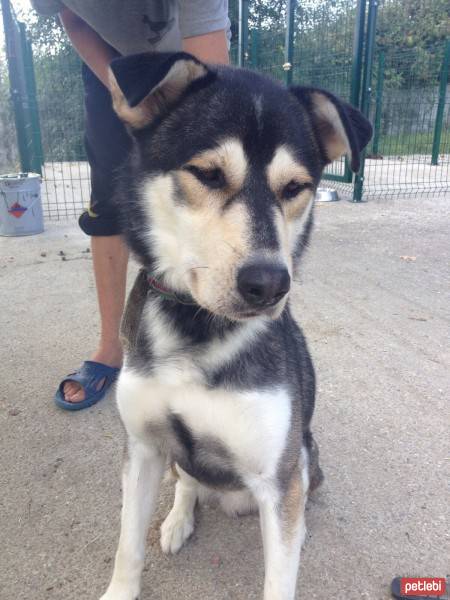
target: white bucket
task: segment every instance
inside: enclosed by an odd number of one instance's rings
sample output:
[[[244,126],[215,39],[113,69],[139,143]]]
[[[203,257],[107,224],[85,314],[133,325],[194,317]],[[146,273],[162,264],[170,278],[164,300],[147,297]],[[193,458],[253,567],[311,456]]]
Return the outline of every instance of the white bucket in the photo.
[[[15,174],[0,175],[0,236],[17,236],[37,234],[43,232],[44,228],[40,188],[41,180],[41,175],[34,173],[21,173]]]

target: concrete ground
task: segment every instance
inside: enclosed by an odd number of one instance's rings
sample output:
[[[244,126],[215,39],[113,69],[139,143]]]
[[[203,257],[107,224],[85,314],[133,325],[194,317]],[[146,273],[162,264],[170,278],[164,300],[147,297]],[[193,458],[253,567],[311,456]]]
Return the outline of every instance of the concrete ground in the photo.
[[[389,583],[395,575],[444,576],[450,572],[448,477],[448,450],[450,349],[449,338],[450,197],[431,199],[384,200],[355,206],[344,202],[317,205],[317,225],[295,297],[296,308],[308,338],[317,369],[319,385],[314,429],[319,441],[326,481],[310,502],[307,511],[308,536],[303,555],[297,599],[382,600],[389,598]],[[98,328],[88,240],[72,225],[48,225],[44,234],[27,238],[0,238],[0,295],[2,311],[0,333],[1,428],[0,513],[0,598],[7,600],[97,600],[109,581],[118,534],[120,503],[120,470],[123,436],[112,395],[90,410],[72,414],[57,409],[51,400],[59,379],[86,358],[95,344]],[[142,600],[182,599],[213,600],[261,598],[263,562],[257,517],[230,520],[213,507],[200,509],[195,535],[176,557],[164,557],[159,549],[157,527],[170,507],[174,484],[166,482],[149,536],[147,565],[143,578]]]

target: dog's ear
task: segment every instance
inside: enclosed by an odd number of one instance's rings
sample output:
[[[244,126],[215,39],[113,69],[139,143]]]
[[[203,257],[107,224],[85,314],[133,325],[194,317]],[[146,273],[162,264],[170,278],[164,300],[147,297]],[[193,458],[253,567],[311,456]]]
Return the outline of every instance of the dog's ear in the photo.
[[[332,94],[323,90],[299,86],[295,86],[289,89],[297,98],[311,116],[314,129],[326,163],[330,163],[344,155],[348,157],[352,171],[357,172],[360,166],[360,154],[372,137],[372,127],[368,120],[359,111],[349,104],[342,101]]]
[[[194,81],[204,78],[210,73],[208,67],[189,54],[182,52],[175,53],[144,53],[117,58],[112,61],[110,67],[110,87],[115,111],[122,120],[133,128],[138,129],[148,125],[153,119],[171,106]]]

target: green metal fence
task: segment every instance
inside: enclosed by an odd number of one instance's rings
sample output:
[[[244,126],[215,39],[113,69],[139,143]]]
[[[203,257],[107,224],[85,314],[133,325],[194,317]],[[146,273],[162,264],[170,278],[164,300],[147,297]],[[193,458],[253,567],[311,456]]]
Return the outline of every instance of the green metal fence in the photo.
[[[17,142],[20,159],[21,170],[41,173],[42,155],[39,115],[34,74],[32,48],[26,33],[25,24],[16,22],[8,0],[1,0],[1,4],[5,36],[5,52],[7,60],[11,97],[11,101],[17,135]]]
[[[323,177],[345,197],[354,201],[385,195],[433,194],[450,192],[450,95],[448,79],[450,58],[449,33],[440,25],[416,40],[417,22],[410,34],[407,27],[406,3],[399,0],[229,0],[233,36],[231,51],[232,62],[251,69],[255,69],[290,84],[314,85],[331,90],[361,109],[374,123],[374,138],[366,152],[360,172],[354,177],[344,160],[331,164]],[[22,170],[42,170],[44,210],[47,217],[56,219],[78,215],[89,198],[89,174],[83,147],[83,94],[80,72],[80,62],[61,30],[51,21],[26,17],[27,27],[17,21],[10,8],[9,0],[1,0],[6,38],[12,104]],[[450,12],[445,0],[415,0],[416,18],[426,20],[438,10]]]
[[[57,219],[79,215],[89,202],[90,188],[89,170],[84,149],[84,130],[83,89],[81,75],[81,62],[71,47],[65,47],[55,54],[51,50],[40,53],[35,60],[35,66],[37,82],[37,92],[42,126],[43,166],[43,203],[48,218]]]
[[[371,99],[370,114],[374,127],[374,137],[367,153],[365,189],[368,196],[450,192],[450,91],[449,87],[450,43],[429,46],[427,50],[427,77],[423,78],[420,71],[420,51],[415,48],[401,50],[378,47],[375,56],[374,93]]]
[[[4,170],[34,171],[43,174],[42,196],[44,213],[48,219],[56,220],[76,217],[89,202],[90,181],[83,141],[83,88],[80,73],[82,64],[60,29],[49,20],[37,35],[37,29],[18,21],[8,0],[1,0],[2,13],[5,37],[5,52],[7,57],[11,103],[11,113],[14,117],[19,159],[18,163],[2,164]]]

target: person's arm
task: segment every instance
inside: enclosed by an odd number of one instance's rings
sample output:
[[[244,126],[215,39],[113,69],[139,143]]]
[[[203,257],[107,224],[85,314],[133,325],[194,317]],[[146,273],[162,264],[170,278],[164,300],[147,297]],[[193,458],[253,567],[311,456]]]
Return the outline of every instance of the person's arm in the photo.
[[[183,38],[183,50],[193,55],[200,60],[207,63],[222,64],[229,64],[228,40],[225,29],[192,37]]]
[[[108,69],[111,61],[117,54],[106,43],[87,23],[68,8],[64,8],[59,14],[61,22],[72,44],[82,59],[95,74],[105,86],[109,88],[109,80]]]
[[[64,8],[59,14],[61,22],[72,44],[82,59],[102,82],[109,89],[109,79],[108,70],[110,62],[116,55],[109,45],[82,19],[68,8]],[[192,54],[204,62],[229,64],[227,35],[225,29],[183,39],[183,50]]]

